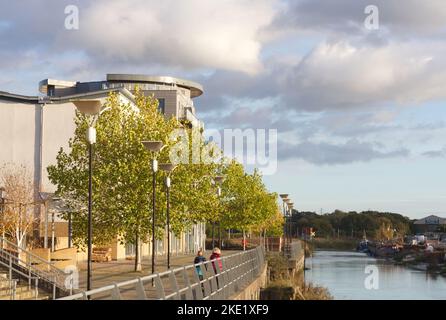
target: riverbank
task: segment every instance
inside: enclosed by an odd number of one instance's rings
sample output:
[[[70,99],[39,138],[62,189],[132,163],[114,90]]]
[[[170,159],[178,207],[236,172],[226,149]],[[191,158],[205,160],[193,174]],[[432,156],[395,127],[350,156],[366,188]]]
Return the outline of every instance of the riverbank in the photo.
[[[330,251],[328,250],[341,251],[355,251],[359,242],[359,239],[339,239],[333,238],[327,239],[329,238],[316,238],[308,242],[312,250],[325,250]]]
[[[424,271],[432,274],[436,274],[446,276],[445,252],[430,252],[407,250],[405,250],[394,255],[391,259],[395,264],[407,267],[408,268],[419,271]]]
[[[306,284],[304,280],[304,272],[302,269],[296,272],[292,272],[290,271],[287,257],[277,252],[268,253],[267,257],[269,269],[269,283],[267,287],[261,291],[261,300],[332,300],[332,297],[327,289],[320,286],[316,286],[311,283]]]

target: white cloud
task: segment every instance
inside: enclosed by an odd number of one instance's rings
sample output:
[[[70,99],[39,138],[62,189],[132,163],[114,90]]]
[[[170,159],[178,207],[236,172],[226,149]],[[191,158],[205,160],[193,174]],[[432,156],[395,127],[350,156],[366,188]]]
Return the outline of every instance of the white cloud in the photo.
[[[324,42],[316,48],[296,66],[290,69],[287,75],[281,79],[281,87],[285,89],[285,96],[289,106],[300,109],[311,110],[323,110],[355,108],[366,106],[382,105],[387,103],[414,104],[446,97],[446,48],[443,44],[433,43],[393,43],[379,47],[353,44],[347,41],[340,41],[332,43]]]
[[[270,24],[276,12],[274,5],[277,0],[261,0],[254,3],[248,0],[208,1],[193,0],[185,1],[176,1],[172,0],[160,1],[134,0],[130,1],[111,0],[107,1],[96,1],[89,6],[81,10],[80,31],[60,34],[59,42],[68,43],[75,39],[76,46],[85,50],[97,61],[108,60],[125,63],[148,64],[164,64],[178,66],[185,68],[215,68],[241,71],[251,74],[256,73],[263,68],[259,56],[262,45],[260,34],[263,28]]]
[[[435,37],[439,35],[444,35],[446,30],[446,7],[443,0],[426,0],[422,1],[416,0],[376,0],[372,1],[368,0],[288,0],[288,8],[277,19],[275,24],[279,29],[286,27],[291,30],[330,33],[349,35],[371,33],[364,26],[366,15],[363,10],[370,5],[375,5],[379,10],[379,31],[372,33],[381,36],[397,37],[406,39],[421,36]]]

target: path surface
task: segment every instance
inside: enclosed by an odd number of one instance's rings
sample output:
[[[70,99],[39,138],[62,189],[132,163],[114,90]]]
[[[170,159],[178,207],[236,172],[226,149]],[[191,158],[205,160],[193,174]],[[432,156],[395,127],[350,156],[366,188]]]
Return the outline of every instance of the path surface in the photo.
[[[146,276],[151,274],[151,257],[149,256],[143,258],[142,262],[143,272],[134,272],[134,260],[125,260],[97,263],[93,263],[92,270],[92,285],[93,289],[124,281]],[[171,269],[177,268],[186,265],[192,265],[195,255],[180,255],[171,257]],[[87,268],[87,264],[84,262],[78,264],[79,272],[79,290],[86,290]],[[156,272],[162,272],[167,270],[167,260],[165,256],[156,256]],[[222,250],[222,256],[227,256],[238,252],[240,251]],[[209,249],[204,256],[208,259],[211,253]]]

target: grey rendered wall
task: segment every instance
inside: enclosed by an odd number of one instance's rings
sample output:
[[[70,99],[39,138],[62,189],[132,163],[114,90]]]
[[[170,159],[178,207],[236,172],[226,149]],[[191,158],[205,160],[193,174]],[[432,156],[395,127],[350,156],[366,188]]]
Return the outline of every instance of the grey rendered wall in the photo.
[[[36,111],[36,105],[32,104],[25,104],[6,101],[0,101],[0,144],[1,148],[0,157],[0,164],[11,163],[19,165],[23,165],[27,167],[32,175],[35,176],[35,162],[38,155],[35,146],[38,142],[38,134],[39,126],[36,127],[36,121],[39,115]]]
[[[55,187],[50,182],[48,178],[47,171],[48,166],[56,163],[56,156],[62,146],[66,152],[68,149],[68,140],[74,135],[75,127],[74,119],[75,115],[75,106],[71,103],[66,103],[64,104],[48,104],[43,107],[43,142],[42,151],[42,189],[46,192],[55,192]]]

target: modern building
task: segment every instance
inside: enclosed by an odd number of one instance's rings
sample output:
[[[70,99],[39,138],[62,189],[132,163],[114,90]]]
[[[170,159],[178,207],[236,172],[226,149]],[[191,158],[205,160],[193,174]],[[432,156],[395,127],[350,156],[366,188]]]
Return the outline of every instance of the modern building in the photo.
[[[170,77],[159,77],[143,75],[119,74],[108,74],[105,81],[83,82],[74,82],[49,79],[42,80],[39,84],[39,91],[49,97],[65,97],[80,94],[87,94],[93,92],[100,92],[110,90],[125,89],[133,94],[138,87],[145,95],[153,95],[159,102],[159,107],[164,114],[168,117],[173,116],[180,120],[187,121],[196,126],[202,126],[202,123],[196,118],[194,104],[192,99],[203,95],[203,87],[199,84],[191,81]]]
[[[55,163],[57,154],[62,146],[67,151],[69,139],[73,136],[75,128],[74,118],[76,109],[72,101],[83,99],[106,99],[111,92],[115,92],[124,103],[134,103],[134,92],[138,86],[146,95],[153,95],[159,102],[159,109],[168,117],[174,116],[184,123],[196,127],[203,127],[202,122],[196,117],[193,99],[203,94],[203,89],[201,85],[193,82],[171,77],[159,77],[140,75],[108,74],[105,81],[83,82],[65,81],[50,79],[42,80],[39,84],[39,92],[44,95],[26,96],[0,91],[0,144],[2,148],[0,155],[0,164],[12,163],[25,166],[29,170],[33,177],[35,188],[35,199],[42,198],[41,194],[52,194],[56,188],[50,182],[47,176],[46,168]],[[42,205],[35,208],[35,213],[41,223],[34,229],[34,236],[42,238],[50,233],[53,225],[55,231],[56,249],[67,247],[69,241],[68,222],[55,217],[55,221],[51,225],[51,213],[48,219],[48,209]],[[205,239],[205,224],[199,224],[178,238],[172,237],[171,251],[179,253],[196,251],[200,247],[204,247]],[[113,258],[118,259],[133,255],[133,246],[121,246],[117,240],[112,246]],[[161,241],[157,244],[158,254],[163,254],[167,244]],[[143,248],[143,255],[149,255],[151,246],[147,243]],[[49,228],[45,220],[50,222]],[[80,259],[84,259],[81,253]]]
[[[439,233],[446,232],[446,218],[442,218],[434,215],[431,215],[424,218],[418,220],[414,222],[414,226],[416,233],[420,234],[429,233]]]

